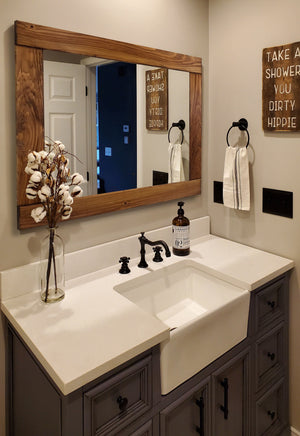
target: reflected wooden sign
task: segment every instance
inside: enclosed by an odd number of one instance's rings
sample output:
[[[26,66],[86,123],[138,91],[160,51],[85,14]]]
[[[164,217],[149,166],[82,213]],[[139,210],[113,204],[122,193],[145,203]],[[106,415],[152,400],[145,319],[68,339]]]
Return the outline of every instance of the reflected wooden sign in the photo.
[[[263,129],[269,131],[300,131],[300,42],[263,49],[263,92],[262,96],[263,102]]]
[[[147,130],[168,130],[168,68],[160,68],[158,69],[148,70],[145,72],[146,88],[146,126]]]

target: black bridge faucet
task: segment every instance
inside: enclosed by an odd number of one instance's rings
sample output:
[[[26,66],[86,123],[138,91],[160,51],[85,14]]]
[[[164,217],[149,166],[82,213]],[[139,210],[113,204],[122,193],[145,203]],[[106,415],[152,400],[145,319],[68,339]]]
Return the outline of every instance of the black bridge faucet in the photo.
[[[148,240],[144,235],[145,232],[141,232],[141,236],[138,238],[140,242],[141,246],[141,251],[140,249],[141,258],[138,267],[143,268],[149,267],[145,259],[145,252],[146,254],[145,245],[147,244],[151,246],[156,246],[161,245],[164,247],[165,251],[166,257],[170,257],[171,255],[169,248],[165,241],[161,240],[153,241]]]

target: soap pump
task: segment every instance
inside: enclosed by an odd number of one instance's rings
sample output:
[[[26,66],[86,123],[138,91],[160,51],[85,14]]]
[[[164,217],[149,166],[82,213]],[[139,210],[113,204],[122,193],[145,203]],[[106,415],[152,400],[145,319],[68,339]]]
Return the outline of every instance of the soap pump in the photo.
[[[190,252],[190,222],[188,218],[184,216],[184,211],[182,207],[185,204],[181,200],[178,204],[179,208],[177,212],[179,214],[174,218],[172,222],[172,246],[173,254],[180,256],[187,256]]]

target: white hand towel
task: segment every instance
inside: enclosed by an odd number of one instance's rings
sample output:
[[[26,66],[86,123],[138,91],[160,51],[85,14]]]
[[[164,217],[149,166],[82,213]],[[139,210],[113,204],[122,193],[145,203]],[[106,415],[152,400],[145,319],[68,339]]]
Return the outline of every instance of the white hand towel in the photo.
[[[249,171],[249,165],[247,149],[246,147],[235,147],[227,146],[225,154],[224,172],[223,181],[223,201],[225,206],[240,210],[250,210],[250,194]]]
[[[169,183],[184,181],[185,180],[183,168],[182,157],[182,151],[181,144],[177,143],[175,144],[169,143],[169,149],[168,147],[169,157],[169,177],[168,179]]]

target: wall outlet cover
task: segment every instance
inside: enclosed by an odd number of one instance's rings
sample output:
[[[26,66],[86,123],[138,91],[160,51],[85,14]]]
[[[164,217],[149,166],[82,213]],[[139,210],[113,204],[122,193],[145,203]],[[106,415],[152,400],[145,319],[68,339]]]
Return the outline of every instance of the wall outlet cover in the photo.
[[[293,218],[293,192],[273,189],[267,188],[263,188],[263,199],[262,212],[272,214],[289,218]]]

